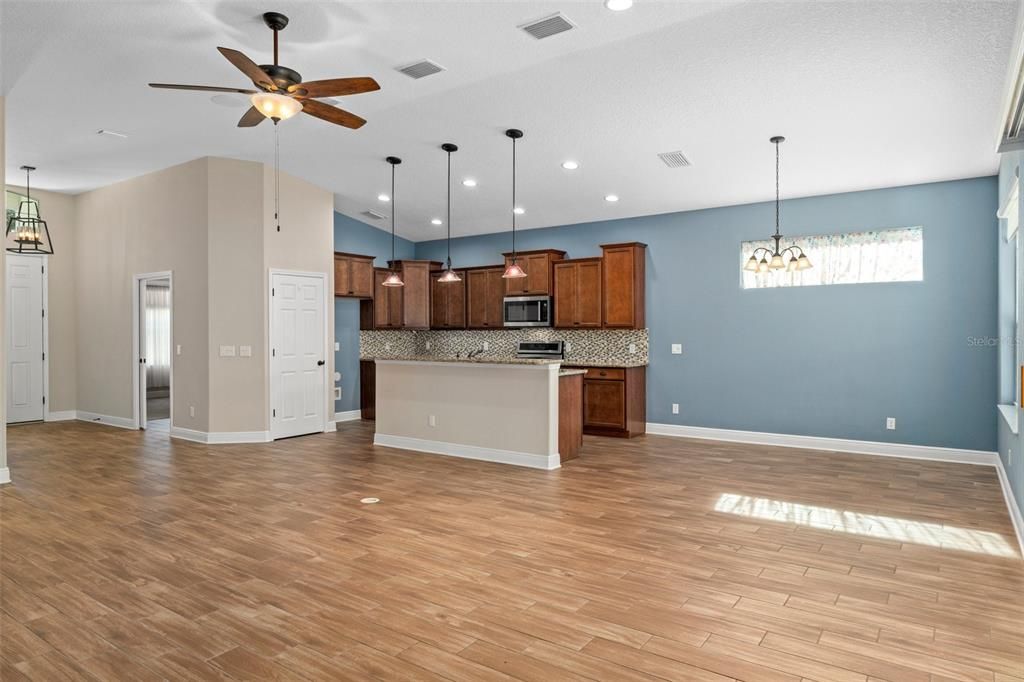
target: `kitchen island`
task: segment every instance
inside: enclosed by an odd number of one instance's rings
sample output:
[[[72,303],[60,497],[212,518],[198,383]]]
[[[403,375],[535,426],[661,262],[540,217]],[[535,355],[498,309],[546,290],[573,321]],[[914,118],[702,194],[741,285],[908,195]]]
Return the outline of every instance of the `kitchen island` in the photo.
[[[577,456],[582,438],[581,370],[562,370],[560,360],[539,359],[404,357],[392,359],[377,358],[375,362],[376,424],[374,444],[384,446],[546,469],[557,469],[563,461]]]

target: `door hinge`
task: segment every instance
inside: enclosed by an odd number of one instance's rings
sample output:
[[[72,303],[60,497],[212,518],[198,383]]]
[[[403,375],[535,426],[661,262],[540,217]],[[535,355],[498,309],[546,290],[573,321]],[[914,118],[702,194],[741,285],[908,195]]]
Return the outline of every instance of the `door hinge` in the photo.
[[[45,309],[42,309],[41,311],[41,315],[44,319],[45,317]]]
[[[44,395],[42,398],[42,402],[45,406],[46,402],[46,398]]]
[[[272,416],[275,417],[276,417],[276,409],[273,409],[272,412]]]
[[[272,349],[272,357],[276,357],[276,349]]]
[[[42,360],[46,361],[46,355],[44,351],[42,354]]]
[[[274,296],[276,295],[276,291],[275,288],[272,287],[272,296]]]

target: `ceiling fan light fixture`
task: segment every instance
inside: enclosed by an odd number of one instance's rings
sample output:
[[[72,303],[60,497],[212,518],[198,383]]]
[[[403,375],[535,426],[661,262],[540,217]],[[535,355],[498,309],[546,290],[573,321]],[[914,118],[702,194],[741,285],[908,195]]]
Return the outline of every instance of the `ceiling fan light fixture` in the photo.
[[[303,108],[302,102],[290,96],[268,92],[261,92],[251,96],[250,100],[253,106],[266,117],[275,121],[286,120],[301,112]]]

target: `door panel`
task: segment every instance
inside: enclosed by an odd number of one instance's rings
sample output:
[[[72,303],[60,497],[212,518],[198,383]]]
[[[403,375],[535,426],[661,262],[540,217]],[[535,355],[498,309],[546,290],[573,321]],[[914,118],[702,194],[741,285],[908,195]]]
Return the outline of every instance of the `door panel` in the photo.
[[[7,285],[7,417],[8,423],[43,420],[43,328],[42,271],[43,261],[38,257],[8,254],[6,263]]]
[[[586,379],[584,383],[584,426],[624,428],[625,424],[625,382],[621,381],[599,380]]]
[[[580,262],[577,266],[576,301],[576,319],[573,326],[590,327],[601,327],[602,321],[601,261]]]
[[[318,277],[296,275],[274,274],[272,281],[272,351],[271,360],[272,404],[271,431],[274,439],[324,431],[325,390],[326,372],[324,313],[324,280]]]

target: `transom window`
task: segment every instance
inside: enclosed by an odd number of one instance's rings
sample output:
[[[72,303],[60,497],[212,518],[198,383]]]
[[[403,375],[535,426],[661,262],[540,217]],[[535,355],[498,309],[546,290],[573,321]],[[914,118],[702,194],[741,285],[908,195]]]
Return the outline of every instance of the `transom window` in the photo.
[[[778,270],[760,273],[741,270],[756,249],[763,247],[771,249],[774,245],[770,240],[745,242],[741,244],[740,263],[743,289],[846,284],[923,281],[923,231],[921,227],[900,228],[791,238],[783,238],[782,247],[795,243],[801,247],[813,265],[810,269],[794,271]]]

